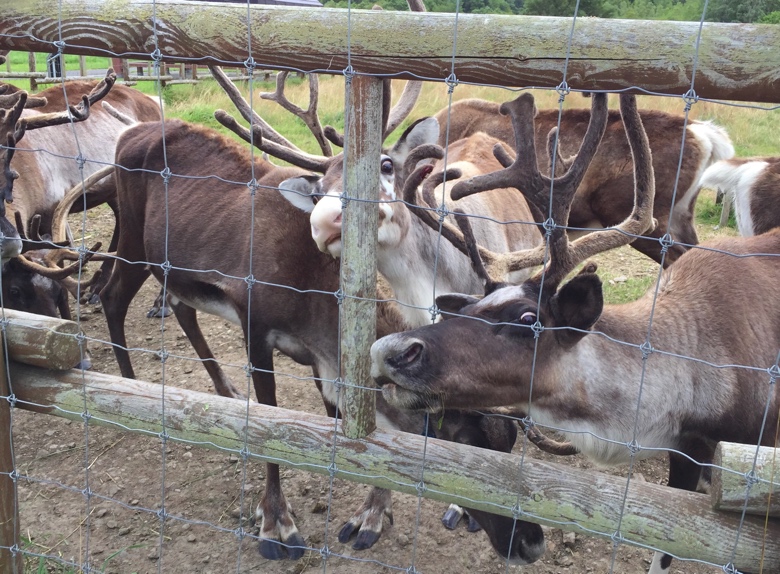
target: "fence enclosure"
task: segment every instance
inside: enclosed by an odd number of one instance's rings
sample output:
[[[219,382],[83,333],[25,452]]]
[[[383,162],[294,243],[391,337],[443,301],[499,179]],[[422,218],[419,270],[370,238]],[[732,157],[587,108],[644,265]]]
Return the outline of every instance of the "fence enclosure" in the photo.
[[[441,14],[332,10],[306,11],[292,8],[216,6],[169,0],[127,2],[65,0],[51,7],[21,2],[0,8],[0,48],[51,52],[55,41],[63,53],[106,56],[167,62],[215,62],[229,65],[323,73],[354,73],[347,85],[346,180],[349,200],[345,210],[342,275],[342,381],[346,394],[344,421],[336,433],[332,419],[307,414],[306,421],[286,410],[249,404],[251,428],[244,428],[246,403],[168,387],[163,396],[158,386],[101,374],[46,371],[11,363],[9,368],[16,406],[80,420],[87,411],[93,424],[126,426],[146,434],[164,433],[212,448],[240,451],[248,438],[249,457],[437,499],[462,503],[488,511],[581,531],[619,534],[621,541],[661,549],[679,557],[691,557],[758,571],[760,556],[772,571],[780,569],[780,546],[763,542],[780,540],[779,522],[713,510],[707,496],[631,481],[627,488],[625,479],[528,460],[423,437],[375,429],[374,398],[369,373],[376,280],[375,236],[363,230],[376,228],[375,197],[361,193],[379,188],[376,165],[381,137],[381,82],[372,75],[510,86],[566,87],[584,90],[643,89],[653,93],[739,101],[778,102],[776,72],[780,67],[780,26],[706,25],[700,35],[698,23],[578,20],[569,46],[572,19],[462,15]],[[18,529],[0,543],[7,571],[19,567]],[[9,315],[6,339],[11,350],[16,319]],[[625,510],[619,522],[610,513],[626,495]],[[740,534],[735,556],[726,541],[739,529]],[[6,481],[8,462],[0,460],[0,486]],[[335,466],[326,454],[333,443],[337,444]],[[7,509],[9,488],[2,488],[0,504]],[[76,331],[64,335],[78,349]],[[247,49],[247,29],[251,30],[251,54]],[[0,425],[9,423],[0,408]],[[737,474],[737,491],[746,477]],[[371,473],[378,467],[384,468],[380,477]],[[424,480],[418,473],[424,459]],[[164,409],[166,425],[159,424]]]

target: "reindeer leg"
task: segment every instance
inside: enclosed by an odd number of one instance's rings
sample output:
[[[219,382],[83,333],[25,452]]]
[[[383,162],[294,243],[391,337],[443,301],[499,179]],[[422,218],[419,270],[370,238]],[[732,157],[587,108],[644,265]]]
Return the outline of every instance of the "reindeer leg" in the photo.
[[[111,275],[114,265],[114,261],[109,258],[102,263],[100,268],[102,272],[98,279],[89,287],[84,297],[87,304],[97,305],[100,304],[100,293],[105,287]],[[119,224],[118,205],[115,197],[105,201],[113,211],[115,219],[115,224],[113,233],[108,248],[108,252],[114,253],[116,252],[119,239]]]
[[[693,461],[711,462],[714,456],[714,446],[697,439],[693,439],[687,443],[681,446],[680,450],[695,460],[691,461],[688,457],[674,452],[669,452],[669,475],[668,486],[693,492],[698,489],[702,476],[708,474],[703,471],[704,467]],[[670,570],[672,556],[659,552],[655,552],[648,574],[667,574]]]
[[[101,293],[101,299],[114,351],[122,376],[126,378],[135,378],[127,347],[125,331],[125,320],[129,305],[143,284],[150,275],[150,271],[143,265],[130,263],[118,260],[116,272],[110,278],[108,283]]]
[[[293,520],[292,511],[281,489],[279,465],[268,463],[266,467],[266,485],[264,494],[255,512],[255,519],[260,525],[260,537],[259,552],[264,559],[279,560],[285,558],[285,551],[288,558],[294,560],[300,559],[308,546],[298,531]],[[255,368],[252,373],[252,377],[258,402],[265,405],[276,406],[275,383],[273,372],[273,359],[272,350],[264,347],[265,338],[259,328],[252,333],[253,344],[250,350],[250,362]]]
[[[199,326],[195,309],[172,297],[170,303],[177,320],[202,362],[214,384],[216,391],[219,395],[234,398],[245,399],[246,397],[237,389],[226,375],[216,360],[207,343]]]
[[[363,550],[371,547],[377,542],[381,535],[383,526],[383,517],[387,516],[393,525],[392,502],[392,495],[391,491],[383,488],[373,487],[365,501],[357,511],[341,528],[338,535],[338,540],[342,543],[347,543],[359,528],[358,534],[351,548],[358,550]]]

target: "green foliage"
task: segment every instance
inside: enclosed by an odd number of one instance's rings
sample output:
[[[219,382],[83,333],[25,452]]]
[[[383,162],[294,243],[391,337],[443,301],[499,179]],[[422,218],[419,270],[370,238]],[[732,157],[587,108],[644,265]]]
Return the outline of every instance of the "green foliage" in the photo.
[[[573,16],[577,2],[577,0],[526,0],[523,9],[523,14],[530,15],[561,16]],[[593,16],[607,18],[612,17],[616,15],[616,7],[608,0],[580,0],[578,12],[578,16]]]
[[[707,21],[726,22],[741,22],[745,23],[758,22],[766,15],[773,12],[780,11],[780,0],[710,0],[707,16]]]
[[[768,13],[763,16],[759,19],[759,23],[768,24],[780,24],[780,10],[776,10]]]

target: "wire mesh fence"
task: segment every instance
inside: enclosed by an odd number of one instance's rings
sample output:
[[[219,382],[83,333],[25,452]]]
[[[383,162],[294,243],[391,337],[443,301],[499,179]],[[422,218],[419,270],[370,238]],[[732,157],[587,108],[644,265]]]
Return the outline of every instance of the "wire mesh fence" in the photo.
[[[118,205],[119,239],[102,278],[102,314],[80,300],[90,286],[74,281],[77,357],[99,368],[49,374],[6,363],[9,405],[66,417],[70,424],[9,409],[9,481],[14,545],[2,543],[6,556],[23,558],[26,570],[143,572],[236,571],[509,571],[539,559],[528,571],[570,568],[610,572],[775,571],[780,563],[776,521],[748,514],[749,501],[766,516],[774,484],[772,450],[759,466],[759,445],[776,444],[778,348],[775,302],[777,241],[773,232],[751,239],[699,240],[692,222],[699,178],[706,167],[735,153],[718,116],[742,109],[772,117],[773,106],[715,100],[774,101],[765,74],[776,56],[759,57],[774,27],[746,39],[741,27],[659,23],[657,27],[585,20],[507,18],[328,11],[314,13],[248,6],[243,9],[154,1],[107,20],[100,6],[61,2],[50,16],[8,8],[15,29],[0,27],[0,46],[151,60],[158,77],[165,62],[202,61],[245,68],[250,79],[231,97],[250,129],[222,113],[217,119],[250,145],[240,144],[208,128],[171,120],[170,95],[158,84],[154,100],[116,85],[100,100],[96,94],[53,120],[8,104],[7,168],[20,172],[12,192],[28,240],[59,243],[70,240],[55,214],[32,217],[65,198],[27,200],[32,175],[60,162],[49,184],[82,208],[106,199],[81,193],[94,171],[117,165],[99,189]],[[325,138],[342,145],[343,155],[304,153],[250,112],[260,104],[255,69],[332,73],[344,79],[343,131]],[[572,246],[589,255],[596,236],[641,250],[648,293],[636,303],[604,306],[591,266],[560,288],[563,231],[594,231]],[[387,75],[435,83],[446,104],[433,120],[412,124],[384,100]],[[600,93],[630,90],[676,101],[675,113],[643,112],[637,116],[653,151],[652,170],[629,107],[607,113]],[[86,279],[85,258],[93,238],[109,242],[115,217],[103,209],[71,217],[76,278]],[[711,511],[708,497],[690,493],[713,472],[717,486],[736,475],[734,514]],[[515,126],[493,106],[459,102],[459,91],[478,86],[503,88],[502,101],[514,100]],[[459,503],[488,536],[443,529],[440,507],[427,498]],[[638,204],[654,202],[655,222],[642,228],[595,229],[616,226],[630,213],[636,189]],[[752,444],[738,469],[712,460],[715,441]],[[296,24],[330,27],[323,44],[296,53]],[[475,35],[495,38],[531,24],[547,41],[473,43]],[[635,34],[668,38],[651,64],[637,46]],[[583,453],[569,468],[533,445]],[[505,188],[452,203],[449,193],[481,185],[488,186]],[[220,28],[176,25],[195,11],[225,25]],[[535,109],[528,90],[550,87],[552,110]],[[408,128],[376,163],[393,121]],[[660,485],[667,469],[649,461],[669,453],[672,489]],[[17,272],[3,266],[4,310]],[[592,73],[602,52],[613,50],[616,62]],[[612,476],[592,469],[590,462],[622,464]],[[442,519],[456,529],[463,510],[451,506]],[[566,184],[578,193],[570,206],[557,204]],[[217,316],[201,320],[214,355],[205,344],[194,309]],[[59,89],[74,104],[82,94],[65,82]],[[617,284],[624,259],[606,258]],[[715,123],[692,118],[697,106],[706,106]],[[267,153],[302,168],[279,167],[260,156]],[[95,372],[138,376],[137,385]],[[562,435],[570,444],[553,443],[537,431]],[[531,250],[508,261],[493,252]],[[473,230],[452,215],[461,206]],[[753,212],[737,201],[738,221]],[[438,25],[431,42],[418,30]],[[224,91],[236,90],[228,78],[217,77]],[[205,395],[212,383],[227,398]],[[15,319],[3,317],[6,341]],[[168,300],[179,326],[161,309]],[[509,181],[489,175],[510,168]],[[459,292],[485,299],[436,296]],[[658,73],[672,62],[678,74]],[[522,49],[533,56],[513,64]]]

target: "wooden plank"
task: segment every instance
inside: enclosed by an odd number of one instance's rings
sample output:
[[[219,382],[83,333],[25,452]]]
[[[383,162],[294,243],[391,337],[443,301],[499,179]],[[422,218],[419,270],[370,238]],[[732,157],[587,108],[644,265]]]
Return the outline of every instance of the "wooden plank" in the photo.
[[[515,502],[538,522],[590,535],[597,531],[610,538],[616,530],[626,488],[626,478],[529,459],[501,453],[406,433],[378,429],[362,440],[344,437],[331,418],[236,400],[166,385],[164,401],[166,430],[171,440],[181,439],[212,449],[243,449],[246,431],[251,457],[325,475],[331,472],[331,447],[335,439],[334,476],[413,494],[419,491],[426,497],[511,516]],[[80,421],[85,404],[92,424],[156,434],[162,431],[161,421],[163,402],[161,386],[92,372],[70,371],[49,371],[11,363],[11,379],[20,407]],[[731,562],[740,516],[711,510],[708,495],[681,491],[645,482],[630,481],[620,535],[623,540],[662,549],[682,558],[694,558],[720,564]],[[780,541],[780,524],[772,521],[766,526],[761,518],[748,517],[741,528],[733,564],[742,571],[758,571],[763,541]],[[763,553],[765,572],[780,570],[780,545],[769,543]],[[424,452],[424,485],[419,484]]]
[[[755,446],[722,442],[717,445],[712,473],[711,495],[713,508],[741,513],[744,507],[748,514],[763,516],[780,517],[780,453],[776,448]],[[754,470],[755,480],[748,492],[748,473]]]
[[[22,574],[24,570],[23,556],[21,552],[13,553],[9,548],[20,547],[18,506],[16,502],[17,491],[15,482],[11,478],[11,473],[15,471],[12,440],[12,425],[11,408],[7,398],[11,396],[6,373],[4,345],[0,334],[0,572],[12,574]]]
[[[346,385],[343,390],[344,431],[347,437],[358,438],[365,436],[375,429],[376,396],[374,391],[358,388],[354,385],[372,387],[370,349],[371,345],[376,339],[376,284],[377,278],[376,251],[378,220],[378,192],[380,185],[380,159],[382,140],[382,81],[368,76],[355,76],[346,84],[345,159],[345,195],[350,199],[343,211],[341,271],[341,287],[345,297],[341,306],[340,335],[341,368]]]
[[[7,329],[7,342],[9,358],[30,365],[59,370],[72,368],[82,359],[76,336],[79,332],[79,327],[75,322],[8,309],[4,309],[5,318],[9,321]]]
[[[157,26],[152,25],[152,0],[64,0],[57,2],[10,0],[0,4],[0,48],[48,52],[61,31],[66,53],[93,55],[119,54],[123,57],[150,59],[155,40],[166,62],[192,57],[202,62],[212,58],[238,65],[248,58],[246,20],[249,12],[253,53],[263,68],[290,68],[305,71],[341,73],[348,64],[345,37],[350,36],[351,64],[358,73],[415,75],[442,81],[451,75],[455,14],[360,10],[352,10],[349,21],[345,9],[303,10],[295,7],[230,5],[182,0],[155,0]],[[700,23],[580,18],[576,22],[566,80],[573,89],[610,90],[639,86],[657,93],[682,95],[690,89],[693,71],[696,66],[696,92],[701,97],[744,101],[775,102],[779,101],[780,27],[774,25],[705,23],[703,29],[698,60],[694,56]],[[562,82],[572,18],[462,14],[458,16],[454,71],[459,81],[498,85],[554,87]]]

